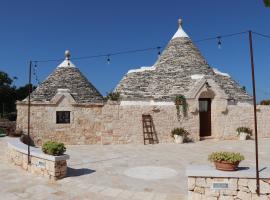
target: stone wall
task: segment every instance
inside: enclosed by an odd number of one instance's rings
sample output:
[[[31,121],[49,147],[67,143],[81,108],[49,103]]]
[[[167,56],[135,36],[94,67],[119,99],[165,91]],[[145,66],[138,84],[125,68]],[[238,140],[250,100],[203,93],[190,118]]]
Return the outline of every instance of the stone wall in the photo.
[[[195,140],[199,140],[199,125],[198,120],[199,122],[198,114],[189,112],[187,117],[184,117],[182,113],[178,121],[175,105],[151,105],[153,106],[145,105],[126,105],[106,104],[103,109],[102,117],[104,128],[102,135],[102,143],[105,144],[115,143],[120,144],[132,143],[136,143],[143,144],[142,118],[142,114],[151,114],[158,139],[160,143],[168,143],[173,142],[171,135],[171,129],[178,127],[183,127],[191,133],[191,137]]]
[[[189,200],[201,200],[205,199],[210,200],[232,200],[236,199],[241,200],[270,200],[270,179],[266,179],[260,180],[260,196],[258,197],[256,193],[256,179],[242,178],[224,178],[202,177],[188,177],[188,191]],[[230,187],[227,189],[216,190],[212,188],[213,183],[224,183],[228,182]]]
[[[14,144],[14,141],[8,143],[7,155],[9,162],[10,162],[15,165],[20,167],[25,170],[37,175],[40,176],[46,177],[52,180],[55,180],[60,179],[65,177],[67,173],[67,164],[66,159],[68,159],[67,155],[63,156],[62,155],[63,159],[59,159],[62,156],[58,156],[58,159],[52,159],[48,159],[49,157],[54,158],[54,156],[48,156],[50,155],[43,156],[39,156],[35,153],[31,152],[30,155],[30,164],[28,164],[28,157],[27,152],[25,147],[22,148],[14,147],[18,144]],[[25,146],[27,145],[21,144]]]
[[[200,138],[199,134],[200,126],[199,121],[198,100],[199,96],[194,99],[188,99],[189,108],[187,118],[182,114],[178,120],[176,108],[173,102],[131,102],[131,104],[126,104],[122,102],[109,102],[104,105],[82,105],[70,102],[69,98],[60,98],[59,102],[55,103],[40,104],[34,103],[31,107],[31,135],[36,144],[40,145],[47,140],[52,140],[62,142],[66,144],[121,144],[134,143],[143,144],[142,121],[142,114],[152,114],[154,125],[159,142],[164,143],[171,143],[173,140],[170,135],[172,129],[178,127],[182,127],[188,130],[191,134],[191,138],[197,142]],[[254,131],[253,122],[253,106],[250,104],[227,105],[227,100],[215,96],[212,101],[211,122],[212,120],[212,138],[223,139],[237,139],[236,128],[242,126],[251,127]],[[270,106],[258,106],[258,131],[259,137],[270,137]],[[17,104],[18,115],[17,120],[17,129],[27,133],[27,104]],[[56,111],[71,111],[71,124],[56,124]]]
[[[80,106],[72,106],[66,97],[58,104],[33,104],[31,107],[31,136],[34,141],[37,145],[41,145],[45,142],[49,140],[57,141],[62,142],[66,144],[96,144],[101,143],[101,135],[102,125],[101,121],[102,113],[102,107],[98,105]],[[27,104],[17,104],[18,117],[17,118],[17,129],[27,133]],[[70,111],[70,124],[56,124],[56,111]]]
[[[220,138],[228,139],[229,138],[234,138],[236,135],[236,128],[240,127],[241,126],[248,127],[252,129],[254,134],[254,121],[253,106],[248,104],[247,105],[243,104],[244,105],[228,105],[227,110],[224,114],[217,116],[218,131],[220,134]],[[270,106],[259,105],[258,107],[257,105],[257,118],[258,136],[262,138],[263,137],[270,137]]]

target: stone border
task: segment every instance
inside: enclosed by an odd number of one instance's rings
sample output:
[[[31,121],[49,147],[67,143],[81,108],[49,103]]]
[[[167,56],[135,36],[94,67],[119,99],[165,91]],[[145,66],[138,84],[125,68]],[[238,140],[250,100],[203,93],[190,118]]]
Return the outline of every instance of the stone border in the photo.
[[[262,169],[260,173],[260,194],[259,198],[256,193],[256,188],[255,169],[251,168],[246,169],[241,167],[240,170],[235,172],[226,172],[217,170],[213,167],[207,166],[189,166],[186,171],[186,175],[188,176],[188,199],[191,200],[209,199],[213,200],[224,199],[255,200],[259,199],[266,200],[270,200],[270,171],[269,167]]]
[[[67,164],[66,160],[70,159],[69,158],[69,155],[55,156],[44,154],[40,148],[32,147],[30,147],[30,158],[31,162],[32,163],[28,164],[28,146],[22,143],[19,138],[10,138],[7,143],[8,143],[8,150],[7,152],[8,160],[15,165],[19,166],[25,170],[35,174],[39,175],[55,180],[66,177],[67,171]]]

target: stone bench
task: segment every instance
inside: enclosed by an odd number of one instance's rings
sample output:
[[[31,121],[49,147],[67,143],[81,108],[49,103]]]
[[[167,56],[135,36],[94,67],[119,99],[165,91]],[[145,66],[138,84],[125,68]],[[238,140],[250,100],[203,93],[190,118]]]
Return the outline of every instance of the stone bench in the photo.
[[[239,170],[234,172],[228,172],[217,170],[212,166],[188,166],[186,172],[188,179],[188,200],[195,200],[205,199],[214,200],[222,199],[231,200],[235,199],[248,200],[253,200],[257,199],[264,200],[270,200],[270,167],[262,168],[260,172],[260,197],[257,196],[256,191],[256,170],[253,168],[239,168]]]
[[[67,160],[69,159],[69,155],[54,156],[43,153],[41,149],[39,148],[34,147],[30,147],[30,158],[31,162],[32,163],[28,164],[28,146],[22,143],[19,138],[10,138],[7,143],[8,143],[8,148],[7,152],[8,160],[12,163],[20,167],[29,172],[55,180],[60,179],[65,177],[67,173]]]

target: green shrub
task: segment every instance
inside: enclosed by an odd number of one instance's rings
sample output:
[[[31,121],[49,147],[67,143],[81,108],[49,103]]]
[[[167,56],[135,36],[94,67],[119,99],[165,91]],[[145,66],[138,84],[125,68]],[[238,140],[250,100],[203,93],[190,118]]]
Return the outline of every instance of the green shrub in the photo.
[[[66,148],[63,143],[53,142],[54,141],[49,141],[45,143],[44,143],[42,147],[42,151],[46,154],[57,156],[63,155],[66,150]]]
[[[120,93],[118,92],[110,92],[110,94],[109,92],[105,98],[106,100],[117,101],[120,99]]]
[[[186,138],[189,134],[190,133],[183,128],[176,128],[171,131],[171,136],[174,137],[174,135],[179,135],[183,137],[184,138]]]
[[[229,152],[214,152],[208,156],[208,160],[212,162],[219,162],[224,161],[229,163],[234,164],[238,163],[244,160],[245,159],[244,156],[239,153]]]
[[[0,128],[0,137],[5,137],[6,135],[4,130]]]
[[[260,105],[270,105],[270,100],[262,100],[260,103]]]
[[[235,130],[238,132],[239,135],[241,132],[247,133],[250,137],[252,134],[252,130],[250,128],[244,127],[239,127]]]

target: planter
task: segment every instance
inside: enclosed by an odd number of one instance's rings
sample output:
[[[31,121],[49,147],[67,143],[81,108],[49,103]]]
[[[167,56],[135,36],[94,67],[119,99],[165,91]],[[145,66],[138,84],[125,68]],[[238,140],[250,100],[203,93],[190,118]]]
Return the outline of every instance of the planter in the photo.
[[[248,136],[248,134],[244,132],[240,132],[239,135],[239,140],[247,140]]]
[[[183,136],[178,135],[174,135],[174,140],[176,144],[182,144],[184,140]]]
[[[219,161],[221,162],[214,162],[215,166],[217,170],[226,171],[236,171],[238,168],[239,162],[235,163],[234,164],[223,161]]]

